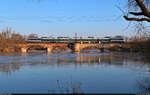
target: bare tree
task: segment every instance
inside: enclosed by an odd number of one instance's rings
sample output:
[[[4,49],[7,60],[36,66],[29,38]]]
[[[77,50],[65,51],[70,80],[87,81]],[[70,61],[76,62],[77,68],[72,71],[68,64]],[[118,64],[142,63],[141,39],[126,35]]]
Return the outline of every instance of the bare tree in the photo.
[[[38,38],[38,35],[36,34],[31,33],[33,34],[29,34],[28,38]]]
[[[124,18],[129,21],[145,21],[150,22],[150,0],[128,0],[128,10],[129,10],[127,15],[124,15]],[[131,17],[132,14],[133,17]]]
[[[13,32],[12,31],[12,30],[8,28],[4,30],[0,33],[0,52],[10,51],[10,48],[14,48],[15,50],[15,45],[19,43],[25,43],[25,36],[22,36],[21,34]]]

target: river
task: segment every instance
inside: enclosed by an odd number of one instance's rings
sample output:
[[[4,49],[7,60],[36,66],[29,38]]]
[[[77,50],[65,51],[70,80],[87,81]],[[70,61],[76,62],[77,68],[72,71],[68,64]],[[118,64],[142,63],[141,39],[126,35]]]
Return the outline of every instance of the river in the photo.
[[[106,52],[102,53],[93,51],[94,52],[87,52],[78,53],[64,52],[56,52],[52,54],[48,54],[44,52],[17,53],[9,53],[0,55],[0,93],[145,93],[150,92],[148,88],[150,88],[150,61],[145,60],[143,56],[136,54],[116,52]]]

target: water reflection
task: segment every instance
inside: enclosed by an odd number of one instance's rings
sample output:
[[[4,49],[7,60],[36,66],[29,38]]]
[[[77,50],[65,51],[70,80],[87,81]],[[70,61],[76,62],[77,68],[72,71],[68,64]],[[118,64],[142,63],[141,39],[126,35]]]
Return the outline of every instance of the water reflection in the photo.
[[[82,89],[82,83],[73,83],[72,80],[68,82],[67,82],[64,83],[67,84],[67,86],[66,86],[63,84],[64,82],[63,82],[59,80],[57,80],[56,83],[56,88],[52,90],[48,90],[49,93],[57,93],[70,94],[72,93],[77,94],[84,94],[83,90]]]
[[[145,77],[138,80],[137,81],[137,86],[141,89],[146,90],[144,91],[149,91],[150,93],[150,76],[148,77],[143,76]]]
[[[64,53],[63,55],[60,53],[53,54],[47,55],[46,53],[40,52],[41,53],[37,52],[39,53],[24,53],[6,54],[11,56],[0,56],[0,72],[10,73],[16,71],[22,67],[22,66],[26,65],[33,66],[42,64],[43,65],[56,66],[73,65],[77,66],[86,65],[90,66],[97,65],[109,66],[113,65],[118,66],[125,66],[130,68],[134,67],[134,69],[137,68],[141,69],[143,66],[143,68],[147,67],[145,70],[149,71],[150,69],[149,61],[146,62],[135,57],[129,54],[115,53],[106,53],[98,54],[100,53],[95,54],[91,53],[92,54],[88,53],[89,54],[85,53],[76,54],[68,53]],[[134,64],[130,64],[133,62],[134,62]],[[71,64],[72,63],[74,64]]]
[[[86,53],[87,52],[75,54],[70,52],[59,53],[49,54],[43,52],[37,52],[33,53],[19,54],[21,53],[6,54],[0,57],[0,81],[3,83],[0,83],[0,92],[2,92],[1,88],[6,89],[3,91],[9,93],[9,90],[14,88],[19,90],[12,91],[17,93],[22,92],[34,92],[39,91],[37,92],[52,93],[69,93],[73,92],[80,93],[88,93],[93,92],[97,93],[99,92],[103,93],[108,92],[112,93],[117,91],[121,93],[127,92],[128,93],[134,93],[145,92],[149,91],[150,85],[150,62],[145,60],[143,62],[143,57],[138,55],[126,53],[111,52],[103,53],[94,53],[96,52]],[[13,80],[14,83],[18,83],[18,86],[16,86],[9,80]],[[28,89],[28,85],[26,85],[30,83],[32,84],[30,89]],[[20,85],[27,87],[20,89]],[[21,80],[19,85],[19,81],[16,80]],[[23,80],[26,83],[22,83]],[[6,85],[6,82],[10,83]],[[5,76],[6,74],[9,78]],[[12,86],[8,85],[12,84]],[[119,91],[116,89],[120,89]],[[37,80],[33,79],[36,78]]]

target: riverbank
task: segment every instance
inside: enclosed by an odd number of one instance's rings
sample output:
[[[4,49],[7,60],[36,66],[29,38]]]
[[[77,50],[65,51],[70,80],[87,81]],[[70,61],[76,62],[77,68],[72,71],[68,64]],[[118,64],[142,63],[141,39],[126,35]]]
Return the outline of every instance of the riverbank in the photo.
[[[141,53],[146,56],[149,57],[150,55],[150,40],[145,41],[133,42],[127,43],[131,46],[130,47],[131,52],[137,52]]]

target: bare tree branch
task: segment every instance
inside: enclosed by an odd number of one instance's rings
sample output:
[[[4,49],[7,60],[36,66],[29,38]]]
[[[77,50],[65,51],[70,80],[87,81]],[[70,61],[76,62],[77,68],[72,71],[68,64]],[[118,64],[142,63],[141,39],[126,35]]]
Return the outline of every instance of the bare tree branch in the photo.
[[[136,1],[139,6],[141,10],[144,15],[145,16],[150,17],[150,12],[149,11],[144,4],[142,0],[136,0]]]
[[[145,21],[150,22],[150,19],[148,18],[129,18],[128,16],[124,16],[125,19],[129,21]]]
[[[143,14],[143,12],[130,12],[128,13],[136,16],[144,15]]]
[[[135,5],[137,6],[133,8],[136,9],[138,5],[139,10],[137,11],[139,12],[127,12],[130,14],[136,16],[134,17],[128,17],[128,15],[125,15],[124,18],[129,21],[145,21],[150,22],[150,11],[148,6],[146,5],[150,5],[150,1],[150,0],[128,0],[128,5],[131,6],[135,6]],[[142,16],[143,16],[143,18],[138,18]],[[141,12],[138,11],[141,10]],[[148,2],[149,4],[147,4]]]

